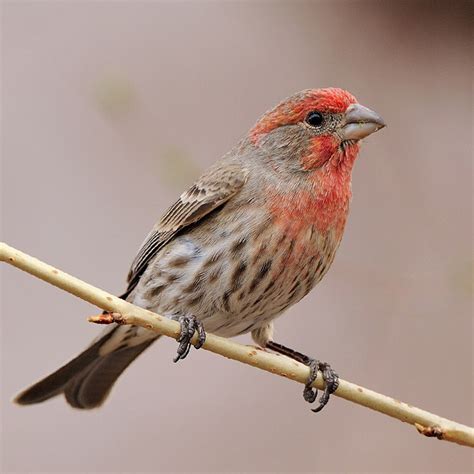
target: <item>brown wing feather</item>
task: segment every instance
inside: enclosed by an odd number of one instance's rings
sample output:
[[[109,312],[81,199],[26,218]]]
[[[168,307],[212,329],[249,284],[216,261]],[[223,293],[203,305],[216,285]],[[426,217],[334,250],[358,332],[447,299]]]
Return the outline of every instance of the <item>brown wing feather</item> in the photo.
[[[168,210],[148,235],[138,252],[133,262],[128,275],[128,287],[126,293],[121,297],[126,298],[135,287],[149,263],[164,246],[182,229],[197,222],[211,212],[226,202],[241,189],[247,178],[248,171],[237,164],[217,164],[211,168],[186,191],[180,197]]]

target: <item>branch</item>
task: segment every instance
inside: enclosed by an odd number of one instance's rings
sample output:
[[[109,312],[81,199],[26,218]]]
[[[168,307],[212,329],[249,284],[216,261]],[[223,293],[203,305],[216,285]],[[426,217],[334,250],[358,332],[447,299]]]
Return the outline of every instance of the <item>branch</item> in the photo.
[[[10,264],[101,308],[114,314],[106,318],[98,317],[89,318],[93,322],[108,324],[114,322],[138,325],[176,339],[179,335],[180,323],[134,305],[80,280],[0,242],[0,260]],[[413,425],[417,428],[418,432],[424,435],[468,446],[474,447],[474,429],[436,415],[347,381],[341,379],[335,395]],[[291,359],[239,344],[218,336],[208,334],[203,348],[215,353],[293,380],[304,384],[309,374],[309,368]],[[323,388],[322,377],[318,377],[313,387]],[[195,334],[193,341],[197,340]]]

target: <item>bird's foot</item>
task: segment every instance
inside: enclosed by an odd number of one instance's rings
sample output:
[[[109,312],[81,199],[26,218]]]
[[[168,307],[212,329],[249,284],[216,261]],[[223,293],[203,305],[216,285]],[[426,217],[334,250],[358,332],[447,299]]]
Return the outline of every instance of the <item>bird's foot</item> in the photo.
[[[319,406],[311,410],[314,412],[320,412],[328,402],[331,394],[335,392],[339,384],[339,378],[336,372],[327,363],[319,361],[273,341],[268,341],[265,347],[275,352],[285,355],[297,361],[306,365],[310,368],[310,374],[306,382],[303,394],[305,401],[312,403],[316,401],[318,390],[312,387],[317,377],[318,371],[321,371],[325,386],[324,391],[319,400]]]
[[[184,359],[188,354],[192,345],[191,340],[193,337],[196,330],[198,334],[198,339],[194,346],[197,349],[201,348],[206,339],[206,335],[203,324],[194,316],[179,316],[177,319],[181,326],[181,330],[180,335],[177,340],[179,344],[177,351],[177,355],[174,359],[174,363]]]
[[[317,377],[318,370],[321,371],[325,386],[323,394],[319,400],[319,406],[311,410],[314,412],[320,412],[328,402],[331,394],[335,392],[339,384],[339,378],[336,372],[331,367],[329,364],[308,357],[304,363],[310,368],[310,374],[306,382],[303,392],[303,397],[307,402],[312,403],[317,399],[318,390],[312,386]]]

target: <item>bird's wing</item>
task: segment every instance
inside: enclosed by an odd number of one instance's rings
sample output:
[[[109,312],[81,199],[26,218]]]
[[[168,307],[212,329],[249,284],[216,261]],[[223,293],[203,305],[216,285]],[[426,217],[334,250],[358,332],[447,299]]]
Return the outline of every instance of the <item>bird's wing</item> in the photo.
[[[128,286],[126,293],[120,297],[126,298],[135,287],[150,262],[163,247],[180,231],[184,228],[199,221],[211,212],[226,202],[239,191],[247,179],[248,171],[238,164],[221,163],[212,167],[193,184],[167,211],[150,232],[139,250],[132,264],[127,278]]]

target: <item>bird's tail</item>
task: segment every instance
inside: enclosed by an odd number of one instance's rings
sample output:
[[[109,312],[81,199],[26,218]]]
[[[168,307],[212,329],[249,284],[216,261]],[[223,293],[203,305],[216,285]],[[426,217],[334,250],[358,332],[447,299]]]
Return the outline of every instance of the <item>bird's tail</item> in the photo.
[[[158,338],[154,333],[132,326],[117,326],[107,330],[99,339],[95,341],[83,352],[53,373],[18,394],[14,401],[21,405],[26,405],[40,403],[63,393],[68,403],[75,408],[84,409],[90,409],[100,406],[106,399],[113,385],[122,372],[127,368],[130,363]]]

